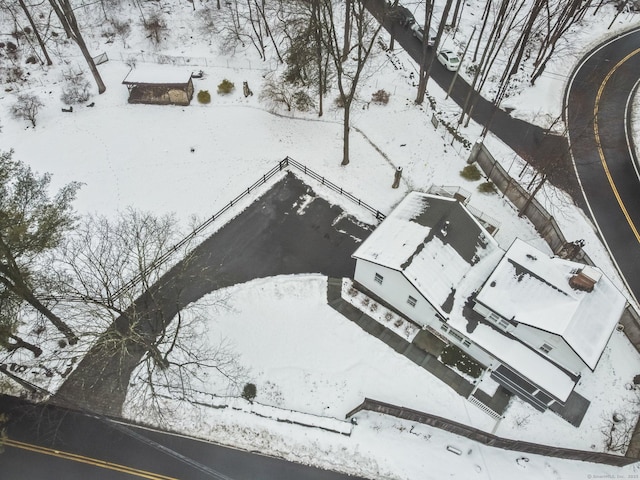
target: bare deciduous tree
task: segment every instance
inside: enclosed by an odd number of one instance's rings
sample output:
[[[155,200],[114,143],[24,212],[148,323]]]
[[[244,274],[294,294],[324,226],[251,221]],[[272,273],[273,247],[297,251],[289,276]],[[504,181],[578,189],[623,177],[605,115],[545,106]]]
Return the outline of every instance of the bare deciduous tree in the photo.
[[[37,95],[27,94],[20,94],[15,104],[11,108],[11,113],[14,118],[28,120],[35,129],[36,126],[36,119],[40,109],[44,105]]]
[[[83,334],[94,338],[92,350],[85,358],[96,371],[95,377],[101,381],[100,372],[103,367],[123,396],[131,384],[135,384],[138,399],[145,398],[150,405],[159,404],[163,395],[179,392],[180,399],[193,396],[201,376],[219,374],[233,384],[241,371],[230,349],[222,342],[211,350],[205,340],[210,319],[205,316],[211,310],[195,307],[186,299],[189,282],[182,284],[174,279],[189,267],[189,256],[173,267],[171,281],[162,276],[164,269],[159,267],[159,261],[167,251],[171,251],[178,240],[175,217],[171,216],[160,217],[130,209],[114,220],[99,216],[88,216],[67,240],[61,254],[63,268],[57,270],[67,273],[59,280],[66,283],[64,299],[69,316],[91,320],[85,323]],[[59,394],[65,396],[67,386]]]
[[[351,42],[345,58],[343,45],[338,33],[337,23],[339,19],[335,9],[333,0],[320,0],[320,15],[325,47],[331,58],[336,75],[340,102],[344,112],[343,117],[343,158],[341,164],[346,166],[349,162],[349,150],[350,118],[351,108],[366,64],[372,52],[382,24],[377,22],[367,11],[363,1],[356,1],[350,2],[351,8],[345,14],[350,18],[344,20],[349,26]]]
[[[49,1],[68,37],[74,40],[79,47],[91,71],[98,88],[98,93],[101,94],[106,91],[106,87],[102,79],[95,63],[88,49],[83,37],[73,9],[69,0],[49,0]]]

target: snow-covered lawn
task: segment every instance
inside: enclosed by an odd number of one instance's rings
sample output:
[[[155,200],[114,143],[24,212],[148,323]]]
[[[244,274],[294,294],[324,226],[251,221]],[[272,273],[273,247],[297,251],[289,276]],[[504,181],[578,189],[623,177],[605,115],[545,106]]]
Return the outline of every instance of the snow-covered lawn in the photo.
[[[359,412],[350,436],[301,425],[314,425],[340,431],[340,421],[366,397],[450,418],[507,437],[586,450],[600,450],[602,441],[600,412],[610,413],[615,404],[625,406],[635,395],[624,388],[623,381],[638,368],[638,356],[623,335],[616,333],[594,376],[578,389],[594,401],[582,428],[576,429],[550,412],[542,414],[520,401],[513,402],[503,419],[498,424],[427,372],[366,333],[326,304],[326,279],[315,274],[260,279],[216,292],[201,300],[208,305],[224,303],[225,308],[209,309],[208,335],[214,345],[223,337],[242,353],[241,362],[250,371],[248,379],[257,385],[256,405],[251,406],[246,400],[201,395],[202,403],[224,408],[193,407],[174,400],[165,400],[166,416],[160,425],[221,443],[259,451],[310,464],[374,478],[470,478],[555,478],[572,479],[588,475],[613,475],[634,471],[633,466],[622,469],[593,464],[555,459],[485,447],[467,439],[427,426],[367,412]],[[126,415],[151,424],[158,420],[132,398]],[[448,444],[464,452],[460,458],[445,449]],[[279,420],[286,419],[295,423],[286,425]]]

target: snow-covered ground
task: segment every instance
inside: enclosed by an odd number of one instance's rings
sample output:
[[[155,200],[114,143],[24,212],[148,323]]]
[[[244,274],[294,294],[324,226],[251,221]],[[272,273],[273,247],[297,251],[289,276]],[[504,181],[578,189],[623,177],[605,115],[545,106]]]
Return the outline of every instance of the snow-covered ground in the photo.
[[[348,431],[350,426],[344,416],[367,397],[453,419],[501,436],[594,451],[599,450],[603,438],[599,430],[601,412],[612,413],[612,390],[626,397],[621,406],[635,397],[618,382],[635,371],[638,356],[623,335],[616,332],[594,376],[585,380],[578,390],[594,401],[582,428],[576,429],[552,413],[541,414],[520,401],[513,402],[504,419],[497,423],[427,372],[366,333],[326,304],[326,279],[315,274],[261,279],[213,293],[202,300],[203,304],[219,304],[224,299],[225,309],[209,309],[209,335],[213,344],[224,338],[242,352],[241,363],[250,369],[249,378],[257,387],[256,406],[243,400],[200,394],[202,406],[196,409],[178,400],[165,400],[163,426],[222,443],[372,478],[474,478],[573,479],[587,476],[633,474],[634,466],[621,469],[588,463],[567,461],[485,447],[467,439],[427,426],[367,412],[360,412],[349,436],[303,425],[314,425],[335,431]],[[128,414],[138,420],[154,423],[155,419],[131,398]],[[445,449],[450,445],[464,452],[459,457]],[[297,423],[283,423],[277,419],[286,419]],[[328,424],[325,417],[333,418],[334,424]],[[265,410],[262,404],[278,408]]]
[[[106,50],[112,60],[99,67],[108,91],[91,99],[96,107],[77,106],[73,113],[61,113],[62,70],[57,66],[31,73],[35,80],[21,90],[37,94],[45,103],[35,129],[7,114],[16,92],[0,92],[0,149],[15,148],[15,156],[38,171],[53,173],[53,188],[72,181],[84,182],[75,205],[80,214],[95,212],[110,215],[129,206],[161,214],[174,211],[186,229],[192,216],[202,219],[210,216],[288,154],[386,214],[409,190],[426,190],[432,185],[460,186],[472,193],[469,204],[501,222],[495,239],[505,247],[517,237],[549,252],[531,224],[517,216],[513,207],[502,196],[477,193],[478,182],[466,182],[459,174],[469,153],[441,127],[436,131],[431,123],[431,108],[413,104],[415,93],[410,75],[417,67],[399,49],[394,56],[395,69],[384,52],[377,54],[375,76],[368,78],[352,116],[351,164],[341,168],[341,111],[329,106],[322,120],[311,114],[270,114],[257,98],[270,62],[260,62],[248,51],[226,58],[205,43],[182,46],[176,40],[186,38],[183,30],[163,49],[163,53],[208,57],[207,65],[186,66],[186,70],[204,69],[204,79],[194,80],[196,89],[212,92],[212,104],[183,107],[128,105],[126,88],[121,83],[130,69],[122,59],[145,48],[141,39],[129,39],[127,50],[118,42],[104,45],[97,35],[90,43],[95,52]],[[273,420],[280,415],[307,419],[299,423],[340,422],[365,396],[448,417],[503,436],[588,450],[601,450],[603,417],[620,410],[632,416],[634,393],[624,387],[640,370],[640,357],[622,334],[616,332],[594,375],[586,375],[577,390],[593,402],[581,429],[575,429],[551,413],[542,414],[514,399],[502,421],[496,423],[430,375],[368,335],[325,304],[325,278],[310,275],[257,280],[212,294],[225,297],[226,308],[210,311],[212,339],[228,338],[258,389],[257,402],[271,413],[230,398],[236,409],[197,408],[168,398],[164,425],[200,437],[355,474],[380,478],[577,478],[634,474],[634,467],[620,468],[527,455],[489,448],[439,430],[374,414],[360,414],[350,436]],[[551,64],[534,89],[525,90],[517,99],[517,115],[527,119],[556,116],[560,109],[563,86],[575,60],[605,35],[602,20],[589,23],[578,33],[590,41],[577,40],[571,54]],[[569,240],[586,239],[586,252],[622,290],[622,283],[584,214],[564,203],[553,212]],[[492,136],[485,143],[511,173],[522,168],[521,160]],[[344,199],[311,183],[315,191],[366,222],[373,218]],[[431,82],[428,92],[436,98],[438,114],[446,119],[456,116],[459,109],[444,99],[445,93]],[[372,92],[383,88],[392,94],[388,106],[366,105]],[[227,96],[216,95],[216,87],[224,77],[235,83],[236,91]],[[29,378],[53,390],[62,378],[57,374],[52,378],[36,375]],[[214,403],[215,385],[202,382],[203,403]],[[396,166],[405,169],[400,189],[391,189]],[[130,416],[154,423],[155,417],[143,418],[133,401],[127,406]],[[473,124],[460,132],[473,142],[481,130]],[[245,80],[256,94],[245,99],[240,88]],[[445,450],[450,444],[464,452],[459,457]],[[638,133],[640,101],[636,100],[634,116]],[[174,21],[187,23],[190,6]],[[82,58],[73,55],[69,64],[80,67]],[[602,12],[612,14],[608,4]]]

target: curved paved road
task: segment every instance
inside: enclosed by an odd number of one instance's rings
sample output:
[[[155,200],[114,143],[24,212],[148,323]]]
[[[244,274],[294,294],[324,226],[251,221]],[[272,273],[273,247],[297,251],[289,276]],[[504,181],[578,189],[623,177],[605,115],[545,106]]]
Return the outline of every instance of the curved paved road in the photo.
[[[159,480],[334,480],[365,480],[360,478],[266,456],[154,430],[150,430],[48,405],[35,405],[20,399],[2,395],[0,399],[0,411],[8,415],[7,430],[9,439],[0,456],[0,478],[8,480],[131,480],[136,479]]]
[[[637,300],[640,296],[640,180],[634,159],[635,155],[628,141],[626,117],[626,110],[640,77],[640,29],[620,36],[599,47],[585,58],[576,70],[569,86],[565,100],[566,115],[574,164],[587,206],[603,240],[630,290]]]

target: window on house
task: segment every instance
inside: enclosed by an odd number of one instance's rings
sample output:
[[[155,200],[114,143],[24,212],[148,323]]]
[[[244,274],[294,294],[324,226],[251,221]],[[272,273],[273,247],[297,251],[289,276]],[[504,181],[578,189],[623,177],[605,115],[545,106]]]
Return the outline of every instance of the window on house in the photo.
[[[549,354],[553,347],[545,343],[538,349],[541,351],[546,354]]]
[[[502,328],[506,330],[510,323],[503,319],[499,319],[497,322],[497,324]]]
[[[408,296],[407,302],[410,306],[415,307],[416,304],[418,300],[411,296]]]
[[[450,336],[461,342],[464,340],[464,337],[456,331],[452,329],[448,332]]]
[[[376,283],[381,284],[383,283],[383,276],[378,273],[375,273],[374,280]]]

